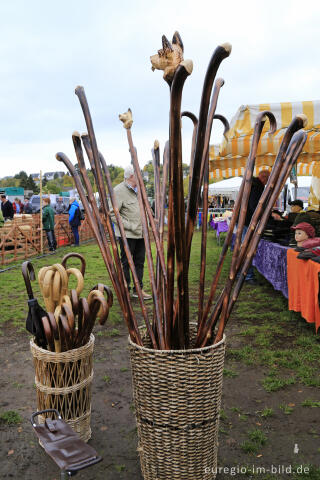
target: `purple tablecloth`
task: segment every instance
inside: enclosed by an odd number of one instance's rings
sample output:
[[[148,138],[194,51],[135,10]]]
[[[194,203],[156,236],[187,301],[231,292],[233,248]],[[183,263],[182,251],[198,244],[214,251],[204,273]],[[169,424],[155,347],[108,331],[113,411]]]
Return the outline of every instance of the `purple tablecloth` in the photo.
[[[216,221],[216,223],[213,219],[210,223],[211,227],[215,229],[217,237],[219,237],[221,232],[227,232],[228,230],[228,224],[226,220],[220,221]]]
[[[275,290],[281,291],[284,296],[288,299],[287,270],[287,251],[289,247],[287,247],[261,239],[255,256],[253,260],[253,264],[262,275],[271,283]]]

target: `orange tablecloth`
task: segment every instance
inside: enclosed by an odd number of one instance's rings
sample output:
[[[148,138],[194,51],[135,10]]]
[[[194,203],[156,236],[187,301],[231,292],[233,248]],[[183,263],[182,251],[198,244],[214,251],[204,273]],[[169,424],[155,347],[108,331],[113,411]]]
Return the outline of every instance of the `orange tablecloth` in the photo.
[[[287,250],[287,269],[288,291],[288,301],[289,309],[297,312],[301,312],[301,316],[309,323],[315,323],[316,331],[317,331],[320,325],[320,312],[318,296],[319,288],[319,282],[320,264],[311,260],[303,260],[297,259],[298,252],[292,249]]]

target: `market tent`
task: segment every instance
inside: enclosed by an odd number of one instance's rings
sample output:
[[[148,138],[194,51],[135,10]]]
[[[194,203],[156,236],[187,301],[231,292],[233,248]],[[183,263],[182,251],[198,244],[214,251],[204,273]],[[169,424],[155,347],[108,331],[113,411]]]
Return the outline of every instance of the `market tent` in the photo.
[[[231,178],[214,183],[209,185],[209,195],[211,196],[216,195],[220,195],[227,196],[234,200],[235,200],[238,192],[240,188],[242,182],[242,178],[240,177],[233,177],[235,178]]]
[[[308,133],[308,138],[298,161],[298,175],[311,175],[313,165],[320,160],[320,100],[291,103],[287,102],[271,104],[247,105],[240,107],[230,123],[230,129],[220,146],[214,145],[210,147],[209,157],[210,161],[210,178],[226,178],[243,175],[251,145],[255,122],[258,114],[264,110],[270,111],[275,115],[277,122],[277,131],[271,136],[267,133],[269,128],[269,122],[267,121],[260,139],[256,161],[256,173],[263,168],[272,166],[279,150],[280,144],[286,130],[292,119],[296,114],[303,113],[308,117],[308,123],[304,130]]]

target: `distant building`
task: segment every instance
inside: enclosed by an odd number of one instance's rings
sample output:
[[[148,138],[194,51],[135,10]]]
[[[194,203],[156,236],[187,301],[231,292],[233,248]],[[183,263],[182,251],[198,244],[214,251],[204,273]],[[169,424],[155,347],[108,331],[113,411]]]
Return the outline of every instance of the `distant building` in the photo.
[[[43,176],[45,177],[47,181],[53,180],[55,177],[55,176],[59,178],[63,177],[65,174],[65,172],[61,172],[61,171],[59,172],[45,172]]]
[[[142,176],[144,181],[148,182],[149,180],[149,175],[148,171],[142,171]]]
[[[5,180],[15,178],[12,176],[4,176],[6,177],[2,177],[1,180]]]

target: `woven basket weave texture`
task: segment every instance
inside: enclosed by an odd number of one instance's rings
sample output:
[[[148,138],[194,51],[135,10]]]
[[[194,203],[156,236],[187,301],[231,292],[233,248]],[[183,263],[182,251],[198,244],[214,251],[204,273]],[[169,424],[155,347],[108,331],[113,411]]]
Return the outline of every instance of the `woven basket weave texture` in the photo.
[[[85,345],[79,348],[59,353],[48,351],[39,347],[31,339],[30,344],[31,352],[33,356],[35,371],[35,381],[37,396],[37,406],[38,410],[53,408],[58,410],[65,421],[78,433],[82,440],[87,442],[91,437],[91,429],[90,425],[91,411],[91,385],[93,377],[93,359],[94,337],[91,333],[89,342]],[[44,422],[45,418],[39,415],[39,421]]]
[[[145,480],[212,480],[216,477],[219,419],[221,402],[225,345],[225,338],[217,345],[200,349],[167,351],[151,350],[148,341],[144,339],[145,348],[137,346],[129,340],[135,410],[138,432],[139,450],[142,473]]]

